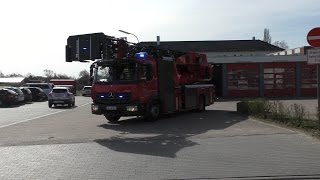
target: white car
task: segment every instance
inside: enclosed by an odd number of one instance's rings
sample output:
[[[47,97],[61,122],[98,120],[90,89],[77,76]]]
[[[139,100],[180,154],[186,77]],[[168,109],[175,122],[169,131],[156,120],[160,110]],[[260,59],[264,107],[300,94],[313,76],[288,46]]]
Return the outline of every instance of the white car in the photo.
[[[48,105],[50,109],[53,106],[51,105],[57,106],[59,104],[63,105],[67,104],[70,107],[75,105],[75,96],[69,90],[69,88],[65,87],[54,87],[50,93],[49,92],[48,99]]]
[[[91,96],[91,87],[93,86],[84,86],[82,90],[82,96]]]

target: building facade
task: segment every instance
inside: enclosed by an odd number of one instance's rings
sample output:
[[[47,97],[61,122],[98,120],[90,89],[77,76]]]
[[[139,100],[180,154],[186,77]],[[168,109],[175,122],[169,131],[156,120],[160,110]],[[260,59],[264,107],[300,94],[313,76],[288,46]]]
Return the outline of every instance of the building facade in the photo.
[[[228,41],[173,41],[161,42],[157,46],[157,42],[142,42],[141,45],[151,45],[166,49],[171,49],[185,52],[190,51],[204,53],[207,55],[208,62],[214,65],[214,76],[211,82],[215,85],[216,89],[217,95],[221,97],[287,97],[316,96],[317,92],[317,88],[316,65],[307,64],[306,50],[311,47],[296,48],[289,50],[285,50],[265,42],[258,40],[230,40]]]

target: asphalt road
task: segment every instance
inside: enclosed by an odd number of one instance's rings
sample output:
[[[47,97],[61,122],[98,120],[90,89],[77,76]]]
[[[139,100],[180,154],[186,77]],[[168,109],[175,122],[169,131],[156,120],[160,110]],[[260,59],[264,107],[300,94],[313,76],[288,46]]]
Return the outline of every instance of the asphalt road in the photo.
[[[0,179],[274,179],[320,179],[320,145],[319,141],[299,132],[275,126],[242,116],[234,112],[235,108],[235,102],[218,102],[214,105],[207,108],[206,113],[188,113],[166,116],[155,122],[147,122],[134,118],[122,118],[119,124],[109,124],[103,116],[91,115],[90,110],[90,98],[82,97],[76,97],[76,108],[57,108],[49,109],[46,102],[34,103],[12,108],[0,108]]]
[[[15,106],[0,107],[0,128],[3,127],[26,121],[30,121],[30,120],[39,118],[51,115],[65,111],[67,111],[70,109],[59,107],[61,108],[48,108],[48,103],[47,101],[43,101],[41,102],[32,102],[24,104],[15,105]],[[76,107],[80,107],[86,105],[90,103],[90,98],[81,97],[77,97],[76,102]]]

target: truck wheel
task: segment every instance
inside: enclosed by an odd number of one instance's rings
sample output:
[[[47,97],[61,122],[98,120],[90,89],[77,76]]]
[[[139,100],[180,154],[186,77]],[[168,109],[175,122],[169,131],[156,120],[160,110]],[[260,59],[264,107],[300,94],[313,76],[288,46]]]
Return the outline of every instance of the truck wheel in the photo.
[[[48,104],[49,108],[51,108],[53,104],[49,102]]]
[[[159,104],[156,103],[152,104],[149,108],[148,113],[147,120],[151,121],[155,121],[158,120],[160,113],[160,109]]]
[[[204,96],[200,95],[202,96],[199,96],[199,102],[197,111],[200,112],[205,111],[205,100]]]
[[[120,117],[121,116],[114,115],[110,115],[104,114],[105,118],[109,121],[111,122],[115,122],[119,121]]]

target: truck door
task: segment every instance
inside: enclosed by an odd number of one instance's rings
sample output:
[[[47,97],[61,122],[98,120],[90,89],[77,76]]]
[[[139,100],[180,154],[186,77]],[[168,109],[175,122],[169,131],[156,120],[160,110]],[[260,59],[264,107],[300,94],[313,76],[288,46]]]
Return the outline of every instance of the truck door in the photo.
[[[174,87],[174,69],[173,65],[174,65],[172,60],[159,60],[158,63],[158,81],[159,93],[161,105],[161,109],[163,113],[167,113],[174,112],[175,110],[175,106]]]
[[[151,96],[155,96],[158,94],[157,87],[157,82],[156,78],[153,77],[152,67],[151,64],[141,64],[139,70],[139,78],[141,83],[140,84],[140,98],[143,98],[142,103],[148,103],[150,99]]]

